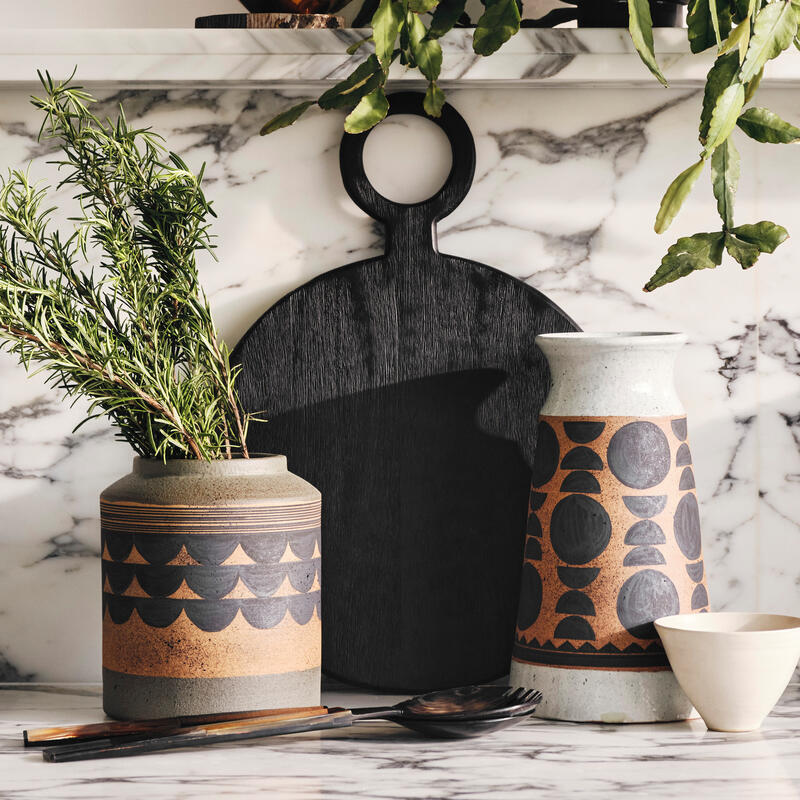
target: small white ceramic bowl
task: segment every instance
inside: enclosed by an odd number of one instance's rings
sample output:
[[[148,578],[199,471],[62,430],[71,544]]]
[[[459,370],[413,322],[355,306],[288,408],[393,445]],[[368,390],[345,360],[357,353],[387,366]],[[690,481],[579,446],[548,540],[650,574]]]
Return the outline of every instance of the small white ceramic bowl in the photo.
[[[756,730],[777,702],[789,681],[800,658],[800,618],[775,614],[755,613],[719,612],[675,615],[656,619],[655,624],[678,682],[701,716],[709,729],[734,732]]]

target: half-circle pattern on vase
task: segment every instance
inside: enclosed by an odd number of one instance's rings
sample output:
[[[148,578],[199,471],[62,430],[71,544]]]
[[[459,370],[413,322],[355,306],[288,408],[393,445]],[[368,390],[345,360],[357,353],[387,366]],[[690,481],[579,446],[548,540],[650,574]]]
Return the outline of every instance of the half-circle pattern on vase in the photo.
[[[532,491],[531,490],[530,495],[529,503],[531,511],[535,511],[540,509],[544,503],[547,498],[547,493]]]
[[[656,516],[663,511],[667,503],[667,495],[640,495],[638,496],[623,496],[622,499],[624,504],[632,514],[640,518],[644,519]]]
[[[556,605],[556,613],[563,614],[572,614],[588,616],[596,616],[596,610],[593,602],[588,596],[581,592],[576,590],[570,590],[561,595]]]
[[[535,623],[540,614],[543,596],[543,584],[537,568],[527,561],[523,566],[521,580],[521,585],[517,624],[520,630],[525,630]]]
[[[131,566],[141,589],[152,597],[161,597],[165,598],[177,591],[184,579],[189,574],[188,570],[180,566],[160,565],[114,565],[118,566]],[[204,569],[196,567],[193,569]]]
[[[572,441],[579,444],[586,444],[598,438],[605,428],[606,424],[604,421],[596,421],[583,420],[579,421],[564,421],[564,430],[568,438]]]
[[[679,490],[690,490],[696,488],[696,484],[693,472],[691,467],[686,466],[681,475],[679,483]]]
[[[685,441],[688,435],[688,430],[687,417],[671,420],[671,427],[676,437],[681,441]]]
[[[541,523],[535,513],[531,513],[527,519],[526,533],[530,536],[541,538],[542,536],[542,528]]]
[[[544,486],[553,476],[558,466],[560,451],[558,439],[554,430],[547,422],[540,419],[537,430],[537,436],[532,471],[532,483],[534,487]]]
[[[682,443],[678,449],[676,457],[676,466],[681,467],[690,465],[693,463],[690,449],[687,443]]]
[[[695,563],[686,564],[686,571],[692,581],[696,583],[702,580],[704,573],[704,563],[702,560]]]
[[[135,609],[144,623],[151,627],[164,628],[175,622],[183,611],[195,626],[206,632],[218,632],[228,627],[240,609],[246,621],[253,627],[261,629],[272,628],[281,622],[288,611],[298,625],[307,624],[316,609],[320,615],[320,591],[307,594],[263,599],[235,599],[218,601],[161,599],[118,596],[104,593],[103,600],[103,611],[107,610],[112,621],[117,624],[123,624],[128,621]]]
[[[288,545],[296,558],[307,560],[312,557],[320,541],[320,530],[316,529],[287,534],[280,532],[227,534],[179,533],[175,534],[155,533],[128,533],[106,530],[102,534],[105,547],[112,561],[123,562],[130,556],[134,544],[138,553],[151,565],[166,566],[177,557],[184,546],[190,557],[203,566],[220,566],[240,545],[248,557],[259,564],[279,563]]]
[[[554,634],[554,638],[585,640],[591,641],[595,639],[595,633],[588,621],[578,616],[570,616],[561,620],[556,627]]]
[[[579,567],[557,566],[557,573],[563,584],[570,588],[577,589],[581,589],[590,585],[599,575],[600,569],[596,567]]]
[[[528,560],[542,560],[542,549],[540,541],[536,537],[531,537],[527,539],[525,547],[524,558]]]
[[[665,544],[667,540],[662,528],[656,523],[651,520],[641,520],[633,525],[626,533],[624,541],[625,545],[650,545]]]
[[[133,545],[133,536],[127,533],[112,531],[107,531],[103,533],[103,540],[110,556],[113,561],[123,561],[130,555]]]
[[[636,566],[646,566],[665,565],[666,561],[663,554],[655,547],[649,546],[637,546],[625,555],[623,562],[623,567]]]
[[[320,558],[308,561],[260,565],[195,566],[151,565],[130,564],[102,561],[102,578],[107,579],[112,594],[121,595],[127,590],[135,577],[142,590],[152,599],[167,599],[178,590],[184,580],[189,588],[204,600],[221,600],[234,589],[240,578],[248,589],[259,598],[268,598],[274,594],[287,577],[296,592],[307,593],[319,576]]]
[[[584,446],[579,446],[570,450],[564,457],[561,463],[561,469],[601,471],[604,467],[601,457],[593,450]]]
[[[560,487],[560,492],[570,492],[590,494],[601,494],[601,488],[597,478],[589,472],[581,470],[577,470],[569,473],[563,481]]]
[[[248,589],[258,597],[263,598],[270,597],[280,587],[288,573],[282,564],[241,568],[240,573],[242,580]]]
[[[107,580],[110,587],[114,594],[123,594],[129,587],[135,575],[135,570],[132,565],[114,562],[102,561],[102,574],[104,582]]]

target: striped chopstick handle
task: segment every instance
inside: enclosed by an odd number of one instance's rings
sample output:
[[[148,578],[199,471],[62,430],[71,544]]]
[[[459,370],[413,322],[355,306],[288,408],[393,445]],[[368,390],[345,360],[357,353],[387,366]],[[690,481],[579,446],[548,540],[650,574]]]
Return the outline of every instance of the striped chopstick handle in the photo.
[[[179,733],[129,741],[87,742],[84,746],[76,744],[45,748],[42,755],[45,761],[56,763],[94,759],[119,757],[189,747],[287,734],[323,730],[353,725],[353,717],[350,711],[336,709],[326,714],[303,718],[264,720],[266,719],[239,720],[189,728]]]
[[[292,715],[310,716],[324,714],[326,710],[324,706],[272,709],[167,718],[123,722],[119,721],[34,729],[23,731],[24,746],[52,744],[63,742],[79,742],[123,736],[157,734],[192,726],[239,720],[281,717]]]

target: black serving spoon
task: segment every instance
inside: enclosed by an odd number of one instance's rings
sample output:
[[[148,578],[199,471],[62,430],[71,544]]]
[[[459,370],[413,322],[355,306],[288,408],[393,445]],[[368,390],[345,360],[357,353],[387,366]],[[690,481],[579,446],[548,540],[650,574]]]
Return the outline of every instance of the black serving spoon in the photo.
[[[322,715],[299,718],[289,715],[263,719],[245,719],[188,727],[177,733],[151,737],[126,737],[68,744],[43,749],[44,761],[62,762],[125,756],[200,745],[351,726],[358,722],[378,720],[392,721],[427,736],[441,738],[472,738],[511,726],[533,713],[541,700],[539,691],[499,686],[472,686],[434,692],[407,700],[393,706],[350,709],[330,708]]]

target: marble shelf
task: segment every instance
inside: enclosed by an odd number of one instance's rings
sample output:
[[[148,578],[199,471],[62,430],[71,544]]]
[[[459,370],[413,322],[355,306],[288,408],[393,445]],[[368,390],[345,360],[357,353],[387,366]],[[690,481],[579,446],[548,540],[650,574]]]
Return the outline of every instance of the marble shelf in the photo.
[[[51,800],[144,797],[160,800],[177,797],[243,799],[265,796],[301,800],[316,798],[493,798],[497,800],[528,798],[649,798],[768,798],[774,800],[797,798],[800,787],[800,684],[793,683],[759,732],[740,734],[710,733],[700,720],[656,725],[611,725],[560,723],[535,718],[484,739],[461,741],[428,741],[389,723],[371,723],[353,729],[292,736],[117,759],[58,764],[44,763],[36,750],[22,748],[23,728],[102,720],[98,686],[0,685],[0,797]],[[328,705],[374,705],[394,702],[394,698],[338,689],[324,693]]]
[[[284,30],[96,29],[43,30],[7,29],[0,32],[0,85],[35,84],[36,69],[48,69],[56,76],[68,75],[77,65],[82,83],[145,87],[184,85],[211,87],[303,87],[328,84],[347,75],[363,55],[349,56],[344,52],[349,45],[365,37],[366,32],[352,29],[297,31]],[[489,59],[480,58],[472,52],[472,30],[455,30],[442,39],[444,57],[442,85],[518,88],[522,85],[558,87],[638,87],[661,88],[638,59],[626,30],[524,29]],[[694,56],[689,53],[684,29],[660,29],[656,31],[656,51],[671,86],[681,89],[702,86],[713,56]],[[793,49],[768,67],[764,85],[800,87],[800,53]],[[391,79],[419,83],[419,73],[397,66]]]

